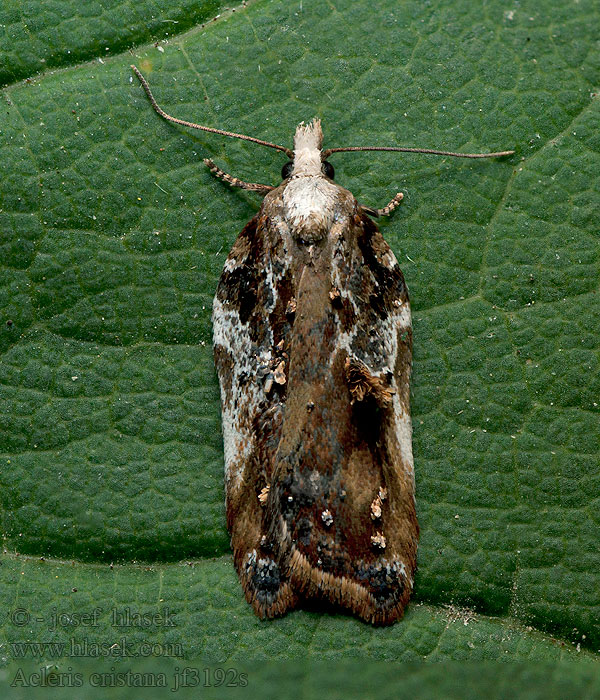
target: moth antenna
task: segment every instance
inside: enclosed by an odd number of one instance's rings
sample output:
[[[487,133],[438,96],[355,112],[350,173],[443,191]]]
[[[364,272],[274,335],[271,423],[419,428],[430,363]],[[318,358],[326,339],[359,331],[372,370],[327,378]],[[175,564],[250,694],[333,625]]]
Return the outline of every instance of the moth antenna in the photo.
[[[205,126],[179,119],[168,114],[159,106],[155,99],[145,78],[135,65],[130,65],[139,80],[153,108],[158,114],[166,120],[180,125],[208,132],[245,140],[282,151],[290,158],[293,158],[294,154],[292,150],[285,147],[252,137],[245,135]]]
[[[428,154],[466,158],[485,158],[506,156],[514,154],[515,150],[510,150],[491,153],[461,153],[428,149],[404,147],[342,147],[338,148],[333,148],[322,150],[322,159],[328,158],[332,153],[348,151],[390,151]]]

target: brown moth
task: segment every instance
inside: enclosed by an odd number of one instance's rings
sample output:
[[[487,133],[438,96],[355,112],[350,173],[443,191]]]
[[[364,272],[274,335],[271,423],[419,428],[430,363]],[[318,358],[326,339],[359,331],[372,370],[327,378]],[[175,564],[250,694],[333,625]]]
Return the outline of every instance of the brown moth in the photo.
[[[400,192],[381,210],[361,205],[349,191],[334,182],[334,171],[327,159],[333,152],[367,150],[420,152],[476,158],[500,156],[512,153],[464,154],[398,147],[357,147],[322,149],[322,130],[318,118],[295,129],[294,150],[247,136],[190,123],[169,116],[157,105],[143,76],[132,66],[155,110],[169,122],[247,140],[283,151],[291,159],[282,168],[282,183],[276,187],[241,181],[223,172],[208,159],[204,163],[224,182],[265,195],[260,211],[241,231],[224,265],[213,306],[214,357],[221,388],[227,519],[236,566],[247,600],[260,618],[272,618],[308,602],[348,610],[371,624],[391,624],[402,616],[413,587],[419,529],[416,516],[409,394],[412,348],[411,318],[407,288],[397,260],[371,218],[390,214],[403,199]]]

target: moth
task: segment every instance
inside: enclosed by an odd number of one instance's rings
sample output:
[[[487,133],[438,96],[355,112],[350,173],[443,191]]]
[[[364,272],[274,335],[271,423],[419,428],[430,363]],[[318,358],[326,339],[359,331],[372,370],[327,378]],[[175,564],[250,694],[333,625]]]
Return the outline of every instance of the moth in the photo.
[[[362,147],[322,148],[323,135],[319,119],[296,127],[293,149],[248,136],[183,121],[165,113],[157,104],[143,75],[132,66],[155,111],[170,122],[275,148],[287,155],[279,186],[245,182],[222,171],[210,160],[204,161],[213,174],[230,185],[265,195],[258,214],[242,229],[224,265],[213,305],[214,357],[221,390],[227,518],[235,564],[246,598],[260,618],[273,618],[302,605],[343,609],[374,625],[390,624],[401,618],[413,588],[419,530],[416,514],[409,390],[412,355],[412,325],[407,288],[398,261],[371,218],[390,214],[403,199],[400,192],[380,210],[360,204],[350,191],[335,183],[329,156],[340,151],[403,151],[475,158],[509,155],[514,152],[467,154],[402,147]]]

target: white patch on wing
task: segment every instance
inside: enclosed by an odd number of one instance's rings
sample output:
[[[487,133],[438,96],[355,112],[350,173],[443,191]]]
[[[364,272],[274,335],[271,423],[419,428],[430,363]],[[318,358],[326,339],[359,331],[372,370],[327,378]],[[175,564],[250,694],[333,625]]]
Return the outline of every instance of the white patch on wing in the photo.
[[[222,424],[224,443],[225,473],[228,487],[237,488],[242,482],[247,459],[255,445],[256,437],[250,428],[249,415],[255,410],[264,394],[262,387],[256,382],[257,358],[256,354],[257,348],[253,347],[248,333],[244,331],[237,312],[226,308],[216,297],[213,304],[213,341],[215,346],[221,346],[227,350],[235,360],[235,366],[231,380],[231,388],[229,397],[222,392]],[[240,383],[240,377],[246,377],[243,387]],[[261,356],[265,355],[265,349],[262,349]]]
[[[257,437],[252,429],[253,420],[265,400],[265,383],[259,372],[259,368],[268,366],[272,360],[273,339],[270,324],[266,324],[268,333],[259,345],[251,340],[249,323],[242,323],[237,309],[215,298],[213,304],[213,342],[215,347],[223,347],[231,356],[233,363],[231,374],[225,378],[219,376],[221,386],[222,426],[224,443],[225,473],[228,494],[242,485],[249,457],[255,448]],[[264,260],[264,283],[270,292],[265,296],[265,306],[260,312],[268,317],[277,304],[277,281],[286,274],[291,262],[290,256],[285,252],[277,261],[281,267],[276,274],[270,257]],[[225,263],[225,271],[231,271],[241,265],[239,260],[229,258]],[[226,393],[228,383],[231,389]]]
[[[400,402],[398,394],[394,394],[392,398],[393,411],[395,432],[402,458],[402,463],[405,467],[406,472],[414,484],[414,465],[412,447],[412,424],[410,415],[405,412]]]
[[[411,314],[410,307],[408,303],[403,303],[398,314],[394,316],[395,320],[395,324],[398,329],[407,329],[411,328]]]

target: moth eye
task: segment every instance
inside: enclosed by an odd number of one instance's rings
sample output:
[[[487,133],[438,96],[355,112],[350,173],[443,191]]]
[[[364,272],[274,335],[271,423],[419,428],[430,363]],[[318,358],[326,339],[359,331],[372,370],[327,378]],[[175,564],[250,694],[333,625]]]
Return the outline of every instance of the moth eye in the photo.
[[[288,178],[291,174],[293,170],[293,161],[289,160],[291,161],[289,161],[283,165],[281,173],[282,177],[284,180]]]
[[[335,173],[334,168],[328,161],[323,161],[322,166],[322,172],[324,173],[326,177],[333,180],[334,178]]]

